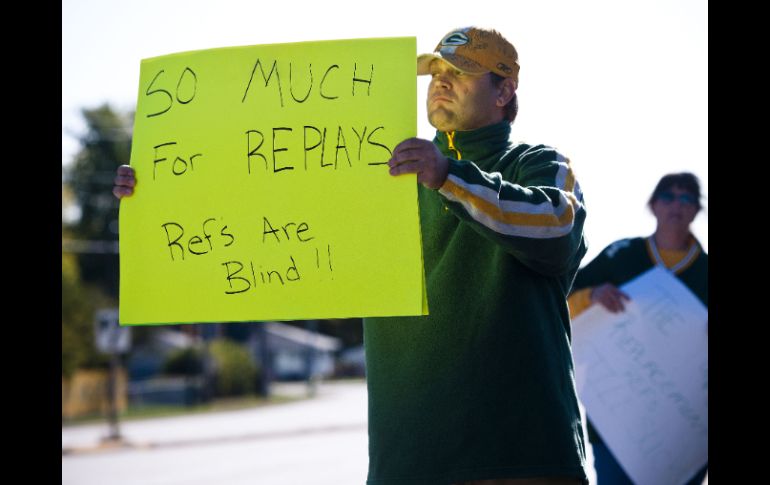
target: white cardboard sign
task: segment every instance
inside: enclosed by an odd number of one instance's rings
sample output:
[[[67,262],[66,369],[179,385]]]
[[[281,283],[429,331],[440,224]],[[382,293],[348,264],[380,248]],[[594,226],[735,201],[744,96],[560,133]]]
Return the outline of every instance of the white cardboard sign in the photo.
[[[600,305],[594,305],[572,321],[573,347],[578,393],[594,426],[626,472],[639,485],[681,485],[708,461],[708,309],[677,279],[662,267],[654,267],[620,288],[631,297],[624,312],[617,314],[610,313]]]

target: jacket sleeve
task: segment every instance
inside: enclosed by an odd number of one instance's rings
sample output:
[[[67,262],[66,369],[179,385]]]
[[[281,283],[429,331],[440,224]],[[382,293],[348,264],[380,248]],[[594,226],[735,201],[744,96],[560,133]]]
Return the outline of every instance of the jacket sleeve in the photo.
[[[554,150],[541,148],[526,151],[512,159],[508,176],[504,178],[500,172],[485,172],[471,161],[450,159],[448,178],[438,192],[447,199],[450,210],[484,236],[496,241],[502,248],[532,270],[549,276],[561,274],[576,267],[586,250],[583,234],[583,226],[586,215],[582,193],[571,169],[569,160]]]

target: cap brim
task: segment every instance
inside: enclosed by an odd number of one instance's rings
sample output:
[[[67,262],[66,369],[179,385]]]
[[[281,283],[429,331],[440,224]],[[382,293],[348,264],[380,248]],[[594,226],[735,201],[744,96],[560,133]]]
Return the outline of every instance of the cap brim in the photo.
[[[464,57],[452,54],[436,52],[438,53],[424,54],[417,56],[417,75],[425,75],[430,74],[430,66],[433,60],[438,59],[448,63],[454,68],[465,73],[474,74],[483,74],[490,71],[479,64]]]

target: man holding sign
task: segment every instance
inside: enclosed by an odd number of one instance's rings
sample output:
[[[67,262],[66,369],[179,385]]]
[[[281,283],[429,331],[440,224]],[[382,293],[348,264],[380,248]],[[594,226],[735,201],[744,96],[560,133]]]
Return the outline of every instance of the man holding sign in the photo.
[[[425,275],[430,316],[365,318],[365,339],[369,409],[369,484],[573,484],[586,483],[584,443],[573,375],[569,317],[566,298],[584,252],[583,225],[586,214],[582,196],[567,158],[546,145],[511,144],[508,140],[517,111],[518,57],[515,48],[497,31],[470,27],[451,31],[441,40],[434,53],[418,56],[417,74],[432,76],[427,101],[430,122],[438,131],[432,141],[411,137],[396,146],[388,163],[391,175],[417,174]],[[117,197],[131,195],[136,181],[130,168],[120,167],[114,192]]]
[[[419,181],[420,215],[430,316],[365,320],[365,336],[370,409],[370,483],[512,483],[578,483],[586,480],[583,436],[573,378],[566,296],[585,250],[582,228],[586,212],[568,160],[550,147],[510,143],[508,139],[517,110],[518,56],[513,46],[496,31],[467,27],[449,32],[431,54],[418,56],[418,74],[432,76],[427,99],[428,120],[438,129],[434,140],[408,139],[397,146],[389,163],[392,175],[416,173]]]

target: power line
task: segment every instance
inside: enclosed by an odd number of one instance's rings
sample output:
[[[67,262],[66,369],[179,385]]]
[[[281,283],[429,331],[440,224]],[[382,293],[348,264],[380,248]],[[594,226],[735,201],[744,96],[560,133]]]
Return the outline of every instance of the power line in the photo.
[[[112,241],[108,240],[82,240],[62,239],[62,251],[68,253],[77,253],[82,254],[86,253],[91,254],[119,254],[119,242],[116,240]]]

